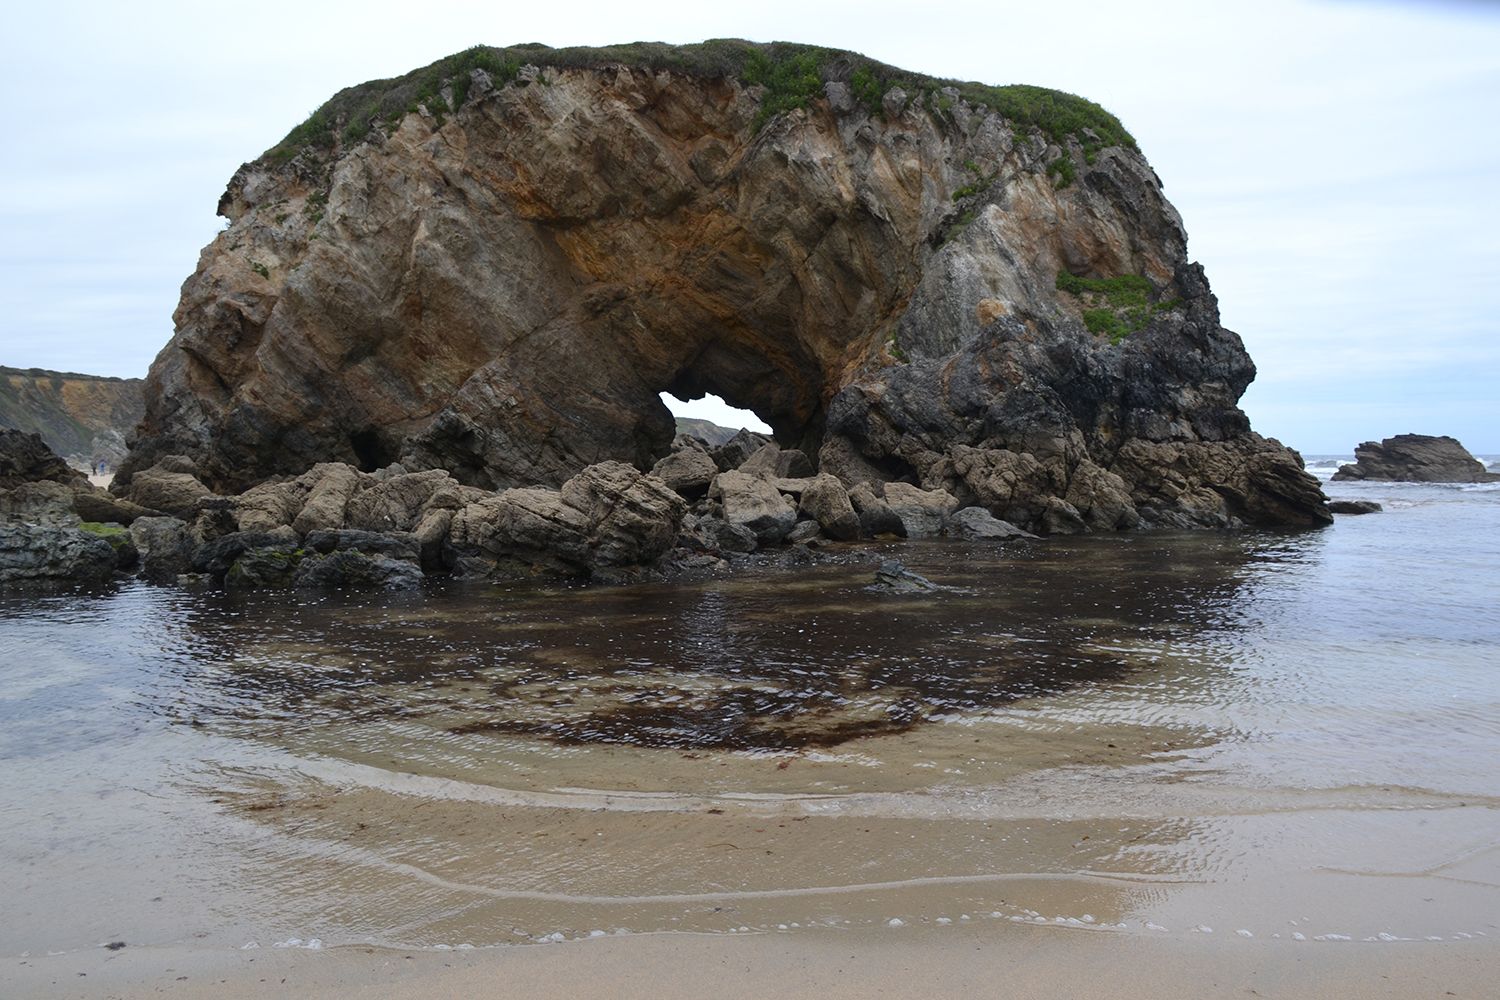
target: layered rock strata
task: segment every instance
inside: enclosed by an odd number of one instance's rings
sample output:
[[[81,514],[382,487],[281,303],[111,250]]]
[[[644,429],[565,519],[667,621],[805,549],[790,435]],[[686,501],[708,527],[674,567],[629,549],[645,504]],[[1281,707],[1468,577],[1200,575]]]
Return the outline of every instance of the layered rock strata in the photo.
[[[841,52],[719,41],[691,48],[475,50],[410,76],[344,92],[274,150],[238,170],[218,207],[229,221],[184,285],[174,336],[149,373],[147,413],[118,484],[176,453],[192,458],[206,486],[222,494],[335,461],[367,474],[397,461],[407,470],[442,470],[466,488],[557,488],[596,464],[619,461],[721,505],[727,524],[765,544],[792,531],[797,512],[756,485],[707,481],[707,464],[691,455],[667,469],[675,425],[657,394],[716,395],[759,414],[808,466],[775,471],[784,480],[829,473],[850,495],[863,529],[915,525],[906,488],[944,497],[915,530],[928,535],[956,510],[974,506],[1027,530],[1060,533],[1161,526],[1316,525],[1330,522],[1319,487],[1293,451],[1253,433],[1236,403],[1256,372],[1238,336],[1220,326],[1217,304],[1157,176],[1112,115],[1069,94],[930,81]]]

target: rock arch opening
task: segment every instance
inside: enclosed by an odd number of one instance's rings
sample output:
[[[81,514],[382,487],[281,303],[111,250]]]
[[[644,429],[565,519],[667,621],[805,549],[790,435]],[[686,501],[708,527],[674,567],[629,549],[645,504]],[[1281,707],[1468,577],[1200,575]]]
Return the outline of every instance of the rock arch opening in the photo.
[[[678,423],[679,430],[687,426],[692,433],[731,432],[743,429],[766,435],[772,434],[772,428],[752,410],[734,407],[717,395],[709,393],[694,399],[681,399],[668,392],[661,392],[659,397]]]

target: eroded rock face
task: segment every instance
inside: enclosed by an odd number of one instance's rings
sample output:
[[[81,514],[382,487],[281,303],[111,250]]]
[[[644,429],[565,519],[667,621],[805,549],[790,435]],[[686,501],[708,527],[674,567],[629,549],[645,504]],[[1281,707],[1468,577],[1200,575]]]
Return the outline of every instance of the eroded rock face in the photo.
[[[1479,482],[1500,481],[1500,476],[1490,472],[1457,440],[1451,437],[1406,434],[1384,439],[1380,442],[1363,442],[1355,448],[1356,463],[1341,466],[1333,475],[1334,480],[1363,480],[1417,482]]]
[[[888,92],[879,110],[855,100],[837,78],[803,108],[760,122],[763,90],[733,77],[614,65],[529,67],[508,87],[472,75],[456,111],[407,114],[358,141],[244,165],[219,206],[231,224],[204,252],[175,313],[176,333],[148,377],[148,411],[120,480],[174,452],[192,456],[207,487],[223,494],[324,462],[446,470],[465,485],[522,491],[490,502],[500,522],[550,524],[570,538],[582,530],[552,497],[525,489],[559,486],[588,466],[613,459],[646,471],[667,454],[675,426],[657,393],[717,394],[769,421],[783,450],[762,454],[763,472],[807,477],[791,448],[850,486],[870,486],[860,519],[892,527],[880,483],[903,481],[1033,530],[1114,530],[1143,524],[1327,524],[1321,491],[1293,451],[1253,434],[1236,402],[1255,372],[1238,336],[1222,328],[1203,270],[1187,261],[1184,227],[1145,159],[1132,148],[1029,131],[952,91]],[[719,471],[735,470],[763,444],[737,439],[710,453]],[[1133,280],[1129,307],[1070,278]],[[702,488],[705,463],[685,460],[683,482]],[[458,510],[454,532],[475,523]]]

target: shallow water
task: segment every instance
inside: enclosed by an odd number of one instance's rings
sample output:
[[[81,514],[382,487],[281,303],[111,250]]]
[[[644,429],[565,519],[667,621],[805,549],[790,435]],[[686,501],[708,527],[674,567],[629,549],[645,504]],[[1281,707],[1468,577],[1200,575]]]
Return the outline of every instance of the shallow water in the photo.
[[[8,887],[0,916],[0,955],[91,947],[103,941],[221,946],[362,942],[438,948],[664,929],[793,932],[806,926],[1009,920],[1120,932],[1351,939],[1500,937],[1500,601],[1500,489],[1333,483],[1332,494],[1381,500],[1388,511],[1308,533],[1136,534],[997,546],[930,543],[893,548],[909,567],[953,589],[930,595],[892,596],[869,591],[873,562],[630,589],[454,588],[382,598],[204,593],[131,585],[95,594],[0,599],[0,867]]]

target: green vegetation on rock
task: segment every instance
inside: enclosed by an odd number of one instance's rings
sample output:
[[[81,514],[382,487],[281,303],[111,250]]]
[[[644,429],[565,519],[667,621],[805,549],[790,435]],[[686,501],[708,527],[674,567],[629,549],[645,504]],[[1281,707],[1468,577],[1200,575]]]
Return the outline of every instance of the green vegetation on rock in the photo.
[[[1174,299],[1152,303],[1156,288],[1145,276],[1127,274],[1103,279],[1083,278],[1061,270],[1055,284],[1057,289],[1075,296],[1086,306],[1081,313],[1084,324],[1092,334],[1108,336],[1112,343],[1118,344],[1127,336],[1145,328],[1155,314],[1180,306],[1180,300]]]
[[[968,103],[992,109],[1008,119],[1019,138],[1037,132],[1059,145],[1076,136],[1090,162],[1099,149],[1111,146],[1137,147],[1135,141],[1118,119],[1096,103],[1068,93],[1027,85],[998,86],[936,78],[901,70],[852,52],[784,42],[758,43],[735,39],[717,39],[690,45],[643,42],[601,47],[553,48],[535,43],[502,48],[475,46],[400,77],[369,82],[341,90],[265,154],[271,160],[284,163],[306,148],[330,150],[340,141],[346,145],[361,142],[378,123],[393,125],[422,106],[440,119],[468,102],[473,70],[483,70],[496,88],[527,83],[520,75],[524,66],[591,69],[623,65],[708,78],[731,78],[766,88],[755,125],[758,129],[782,113],[809,106],[829,80],[847,83],[855,99],[873,115],[881,112],[884,96],[896,86],[944,119],[951,115],[954,98],[940,91],[950,89]]]

